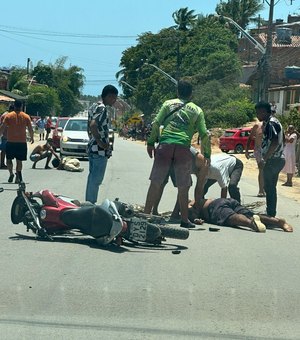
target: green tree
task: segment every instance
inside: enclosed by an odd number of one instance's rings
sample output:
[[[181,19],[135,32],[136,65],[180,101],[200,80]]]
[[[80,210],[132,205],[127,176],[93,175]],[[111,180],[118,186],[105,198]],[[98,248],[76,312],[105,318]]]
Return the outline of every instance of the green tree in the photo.
[[[229,0],[226,2],[222,1],[216,6],[216,10],[217,14],[229,17],[237,23],[244,29],[247,27],[250,22],[252,17],[253,17],[264,8],[261,0]]]
[[[172,16],[179,30],[186,31],[194,25],[196,20],[197,20],[197,15],[194,14],[194,10],[189,10],[188,7],[184,7],[186,8],[181,8],[173,13]]]
[[[55,113],[60,112],[61,106],[60,108],[60,103],[57,91],[53,88],[46,86],[32,86],[29,88],[29,92],[26,106],[26,110],[28,114],[33,115],[46,116],[50,114],[54,115]]]

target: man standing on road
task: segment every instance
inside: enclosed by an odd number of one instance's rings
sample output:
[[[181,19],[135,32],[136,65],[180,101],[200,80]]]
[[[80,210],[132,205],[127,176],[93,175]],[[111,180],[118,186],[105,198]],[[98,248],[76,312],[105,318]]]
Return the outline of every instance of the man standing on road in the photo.
[[[5,128],[2,135],[0,144],[1,156],[1,163],[0,168],[2,169],[6,169],[7,167],[5,163],[6,153],[7,134],[7,129]],[[10,111],[11,113],[14,109],[14,105],[12,103],[9,107],[8,111],[5,112],[1,115],[0,120],[0,126],[2,126],[5,117]]]
[[[259,166],[263,169],[264,187],[266,194],[266,201],[267,209],[266,211],[268,215],[274,217],[276,216],[277,198],[277,192],[276,188],[279,174],[285,165],[285,161],[283,153],[284,147],[284,136],[282,127],[279,121],[272,115],[271,106],[268,102],[258,102],[255,107],[257,116],[260,121],[264,122],[264,127],[262,143],[262,157]]]
[[[107,106],[111,106],[116,102],[118,94],[118,89],[111,85],[108,85],[103,88],[101,96],[102,98],[102,103],[93,108],[89,113],[88,122],[88,132],[90,139],[88,145],[89,167],[89,173],[87,181],[86,194],[85,200],[92,203],[96,203],[99,189],[104,177],[108,158],[111,156],[112,152],[109,142],[109,121],[108,117]]]
[[[206,162],[210,162],[211,149],[210,142],[206,127],[203,111],[190,100],[192,96],[192,85],[185,81],[179,81],[177,87],[178,98],[166,101],[162,106],[152,125],[152,130],[147,142],[147,152],[151,159],[154,156],[154,162],[150,176],[151,183],[148,190],[144,212],[150,214],[160,198],[161,188],[170,171],[171,166],[173,166],[175,174],[178,191],[178,198],[181,216],[181,227],[189,228],[195,226],[188,220],[188,192],[191,185],[192,157],[190,150],[191,141],[194,134],[198,132],[201,138],[202,145]],[[155,150],[154,144],[159,140],[159,144]],[[164,126],[161,133],[160,132],[161,126]]]
[[[33,131],[30,117],[25,113],[21,111],[23,102],[16,100],[14,104],[14,111],[8,113],[4,119],[3,124],[0,129],[0,136],[2,136],[4,130],[7,129],[7,140],[6,149],[7,167],[9,171],[10,175],[8,181],[10,183],[12,182],[14,177],[13,170],[13,164],[12,160],[16,157],[16,177],[15,182],[17,183],[23,181],[22,176],[22,161],[27,160],[27,147],[26,132],[26,128],[28,128],[30,135],[30,140],[32,144],[34,141]]]
[[[262,148],[261,148],[263,133],[263,123],[261,122],[257,122],[252,128],[249,136],[247,142],[245,150],[245,156],[248,160],[250,158],[249,151],[251,141],[254,139],[255,144],[254,147],[254,156],[256,160],[258,167],[258,172],[259,170],[258,177],[259,191],[257,195],[257,197],[263,197],[265,196],[264,187],[263,174],[263,170],[264,169],[260,168],[262,153]]]

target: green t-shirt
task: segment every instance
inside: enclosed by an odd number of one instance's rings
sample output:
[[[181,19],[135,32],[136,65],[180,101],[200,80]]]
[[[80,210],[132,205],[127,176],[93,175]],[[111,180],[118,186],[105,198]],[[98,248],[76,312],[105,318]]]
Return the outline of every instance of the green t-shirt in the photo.
[[[188,102],[184,103],[181,99],[172,99],[172,100],[165,101],[153,122],[151,133],[146,144],[153,146],[158,139],[161,144],[175,144],[187,146],[190,146],[193,135],[197,132],[199,133],[204,150],[204,156],[209,159],[211,152],[210,143],[206,127],[204,116],[202,109],[192,102]],[[177,106],[179,109],[169,116],[168,116]],[[163,125],[164,127],[160,135],[160,126]]]

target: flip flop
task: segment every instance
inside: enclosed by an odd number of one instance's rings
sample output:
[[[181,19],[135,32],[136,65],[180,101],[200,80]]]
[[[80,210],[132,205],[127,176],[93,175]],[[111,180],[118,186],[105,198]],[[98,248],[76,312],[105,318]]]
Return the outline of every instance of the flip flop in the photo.
[[[265,197],[265,194],[263,193],[259,193],[258,192],[257,197]]]
[[[255,228],[254,229],[255,231],[263,233],[266,232],[266,227],[261,221],[259,216],[257,215],[253,215],[253,220],[252,222]]]

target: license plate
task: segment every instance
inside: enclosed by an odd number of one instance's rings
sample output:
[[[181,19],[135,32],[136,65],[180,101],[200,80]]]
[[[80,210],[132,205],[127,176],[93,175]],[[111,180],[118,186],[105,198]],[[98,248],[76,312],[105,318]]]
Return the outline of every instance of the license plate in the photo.
[[[130,230],[130,239],[131,239],[135,241],[145,241],[146,239],[147,227],[147,223],[145,220],[135,217],[131,219]]]

